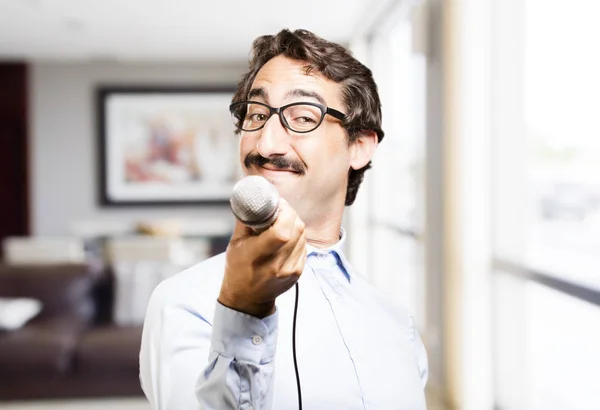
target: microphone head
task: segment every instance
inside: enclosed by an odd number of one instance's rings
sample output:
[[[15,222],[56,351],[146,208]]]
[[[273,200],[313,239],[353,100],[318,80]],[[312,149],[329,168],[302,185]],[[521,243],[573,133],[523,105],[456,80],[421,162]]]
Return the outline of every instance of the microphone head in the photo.
[[[261,228],[270,226],[276,220],[279,203],[279,194],[275,186],[262,176],[253,175],[245,177],[235,184],[230,202],[232,210],[237,219],[246,225],[252,228]]]

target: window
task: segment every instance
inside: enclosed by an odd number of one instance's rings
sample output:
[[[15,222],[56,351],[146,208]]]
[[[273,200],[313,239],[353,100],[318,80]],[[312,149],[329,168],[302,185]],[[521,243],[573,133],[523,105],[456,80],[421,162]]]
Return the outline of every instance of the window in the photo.
[[[577,0],[566,3],[538,0],[527,0],[525,10],[524,98],[524,114],[528,153],[527,162],[527,173],[530,186],[528,251],[527,260],[530,265],[555,275],[565,276],[569,280],[600,288],[600,102],[600,53],[597,42],[600,37],[600,27],[596,21],[600,8],[596,2]]]
[[[583,0],[564,2],[536,0],[496,2],[494,7],[493,88],[492,98],[493,170],[494,273],[493,277],[495,397],[497,407],[503,409],[551,410],[600,408],[596,373],[600,360],[597,347],[600,343],[600,234],[600,121],[598,98],[600,94],[600,53],[596,44],[600,34],[600,26],[594,21],[600,10],[600,4]]]
[[[423,324],[424,317],[423,284],[423,263],[424,175],[424,81],[425,69],[423,56],[413,53],[412,25],[410,20],[402,19],[388,32],[377,35],[372,42],[372,65],[375,78],[379,86],[383,113],[383,127],[386,135],[374,158],[375,167],[371,171],[370,240],[371,269],[373,282],[409,307],[416,316],[419,323]]]

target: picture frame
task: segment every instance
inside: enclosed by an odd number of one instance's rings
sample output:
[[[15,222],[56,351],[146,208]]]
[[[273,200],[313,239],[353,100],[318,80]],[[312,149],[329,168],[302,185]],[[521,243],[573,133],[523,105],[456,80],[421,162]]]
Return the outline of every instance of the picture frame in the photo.
[[[218,204],[228,203],[234,184],[241,176],[238,154],[238,141],[228,108],[235,91],[235,86],[162,86],[158,87],[110,86],[97,87],[96,94],[98,129],[98,143],[99,201],[101,206],[164,206]]]

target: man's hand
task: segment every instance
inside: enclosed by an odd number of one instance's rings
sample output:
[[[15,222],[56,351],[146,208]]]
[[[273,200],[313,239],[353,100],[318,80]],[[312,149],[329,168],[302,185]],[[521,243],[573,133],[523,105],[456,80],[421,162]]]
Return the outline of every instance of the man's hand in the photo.
[[[218,301],[228,307],[261,318],[271,315],[275,310],[275,299],[294,285],[302,273],[306,260],[306,247],[305,224],[285,200],[280,198],[279,213],[275,223],[269,228],[258,236],[249,228],[238,221],[226,252],[225,273]]]

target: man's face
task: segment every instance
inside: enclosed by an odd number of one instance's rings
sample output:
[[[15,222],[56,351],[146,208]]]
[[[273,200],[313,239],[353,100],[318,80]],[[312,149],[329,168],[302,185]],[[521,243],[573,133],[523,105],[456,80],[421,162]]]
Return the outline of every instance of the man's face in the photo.
[[[308,133],[296,133],[288,129],[282,124],[278,115],[273,115],[261,130],[249,132],[242,131],[240,141],[240,159],[246,175],[262,175],[276,186],[281,196],[285,198],[307,224],[328,216],[333,212],[339,213],[345,201],[348,171],[351,165],[352,150],[348,146],[346,134],[339,120],[327,114],[317,129]],[[304,62],[289,59],[283,56],[277,56],[266,63],[257,74],[250,91],[250,100],[264,103],[276,108],[295,102],[311,102],[321,104],[345,113],[347,108],[340,102],[341,86],[317,73],[306,74]]]

